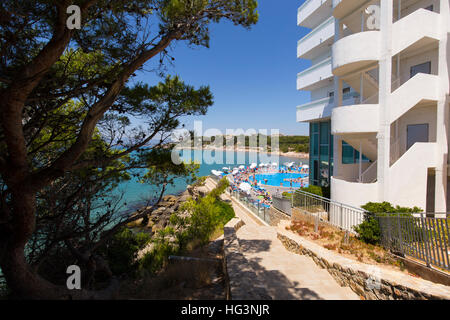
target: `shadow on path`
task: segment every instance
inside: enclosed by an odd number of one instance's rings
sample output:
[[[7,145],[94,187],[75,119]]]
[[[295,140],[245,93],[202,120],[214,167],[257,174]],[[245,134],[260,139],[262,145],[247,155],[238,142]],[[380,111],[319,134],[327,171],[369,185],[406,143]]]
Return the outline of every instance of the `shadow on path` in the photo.
[[[240,260],[239,269],[235,275],[238,280],[241,293],[239,297],[234,298],[246,299],[251,299],[255,298],[255,293],[259,299],[290,300],[319,300],[323,299],[314,291],[308,288],[302,288],[298,282],[292,282],[281,272],[277,270],[269,270],[261,264],[262,258],[256,257],[246,257],[242,252],[253,254],[261,252],[268,252],[271,246],[272,240],[245,240],[239,239],[240,251],[240,257],[234,257]],[[248,297],[245,292],[247,289]]]

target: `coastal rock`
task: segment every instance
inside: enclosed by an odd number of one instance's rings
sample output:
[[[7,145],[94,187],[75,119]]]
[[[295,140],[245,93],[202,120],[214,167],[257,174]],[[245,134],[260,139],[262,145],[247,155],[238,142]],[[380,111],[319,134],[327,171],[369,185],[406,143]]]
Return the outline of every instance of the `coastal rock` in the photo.
[[[179,202],[182,203],[187,201],[192,197],[188,194],[182,194],[179,198]]]
[[[159,208],[153,211],[151,215],[154,216],[162,215],[166,210],[166,207],[159,207]]]
[[[176,205],[178,198],[176,196],[172,195],[166,195],[168,196],[164,196],[162,200],[158,205],[158,206],[163,207],[170,207]]]
[[[209,191],[205,186],[201,186],[197,188],[196,189],[200,197],[202,197],[206,196],[209,192]]]

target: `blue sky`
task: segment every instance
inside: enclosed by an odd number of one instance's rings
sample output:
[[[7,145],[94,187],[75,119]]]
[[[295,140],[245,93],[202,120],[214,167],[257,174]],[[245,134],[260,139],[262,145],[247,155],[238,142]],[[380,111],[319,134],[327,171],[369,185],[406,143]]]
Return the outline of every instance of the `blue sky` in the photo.
[[[307,33],[308,29],[296,26],[297,8],[305,1],[281,0],[260,0],[258,9],[260,16],[259,22],[249,30],[224,22],[211,26],[211,37],[210,48],[189,48],[183,43],[177,43],[173,48],[172,54],[175,58],[173,66],[168,68],[168,74],[177,74],[187,83],[195,86],[210,85],[215,104],[209,110],[208,114],[195,119],[203,121],[203,129],[216,128],[225,133],[225,129],[268,129],[279,129],[282,134],[295,135],[308,135],[308,124],[296,123],[296,106],[309,101],[310,97],[309,92],[300,92],[296,90],[296,74],[310,65],[309,61],[296,59],[296,42]],[[154,74],[147,73],[138,79],[153,85],[157,79]],[[193,117],[184,121],[188,129],[193,129]]]

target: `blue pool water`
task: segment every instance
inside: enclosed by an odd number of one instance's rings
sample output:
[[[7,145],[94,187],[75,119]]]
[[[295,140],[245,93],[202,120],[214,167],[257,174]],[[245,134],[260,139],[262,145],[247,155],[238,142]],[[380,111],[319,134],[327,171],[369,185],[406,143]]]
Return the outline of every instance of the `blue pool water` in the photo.
[[[258,183],[260,183],[264,185],[276,186],[291,187],[290,181],[285,181],[285,179],[296,179],[303,178],[307,176],[307,174],[295,173],[276,173],[272,174],[256,174],[255,177]],[[292,182],[292,187],[297,188],[301,187],[301,183],[299,182]],[[253,181],[253,176],[250,176],[250,180]],[[303,186],[307,186],[306,182]],[[267,179],[267,182],[264,180]]]

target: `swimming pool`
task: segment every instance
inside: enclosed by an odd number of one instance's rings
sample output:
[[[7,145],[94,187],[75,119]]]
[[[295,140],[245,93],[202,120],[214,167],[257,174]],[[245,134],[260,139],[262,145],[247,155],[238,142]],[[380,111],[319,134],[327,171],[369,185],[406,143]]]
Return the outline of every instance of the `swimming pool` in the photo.
[[[290,181],[284,181],[287,179],[296,179],[303,178],[308,176],[307,174],[295,173],[275,173],[273,174],[256,174],[255,177],[258,183],[260,183],[264,185],[277,186],[289,187],[291,186]],[[292,187],[297,188],[301,187],[301,182],[293,182]],[[253,181],[253,175],[251,175],[249,180]],[[307,186],[306,182],[303,186]],[[267,182],[265,181],[267,178]]]

